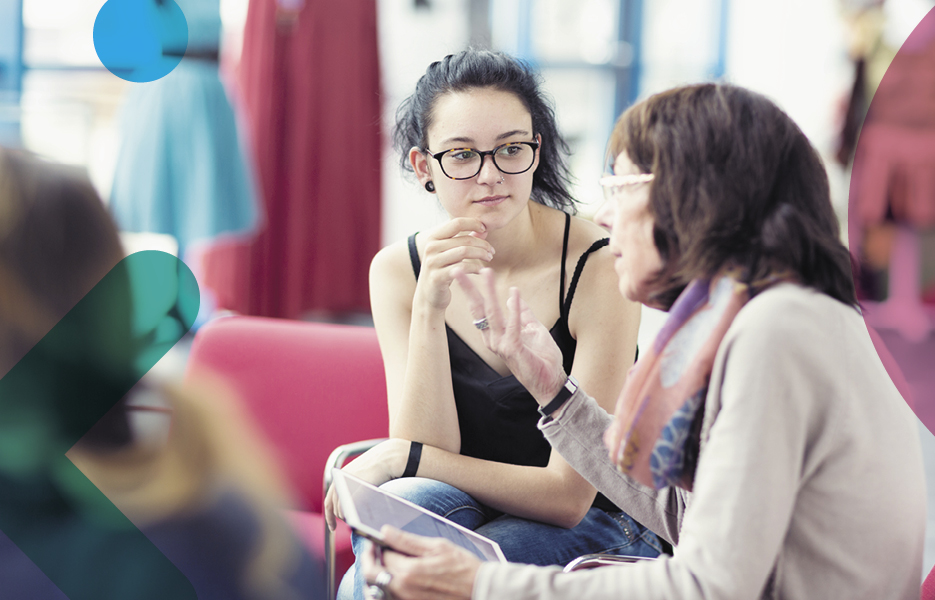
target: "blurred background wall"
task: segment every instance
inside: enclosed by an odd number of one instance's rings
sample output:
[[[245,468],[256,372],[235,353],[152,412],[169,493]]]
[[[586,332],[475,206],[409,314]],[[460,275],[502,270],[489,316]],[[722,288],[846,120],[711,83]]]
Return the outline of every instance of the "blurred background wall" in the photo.
[[[471,44],[505,50],[539,65],[557,107],[559,124],[574,148],[573,167],[584,214],[592,212],[600,196],[596,182],[601,170],[605,142],[616,115],[636,99],[680,83],[721,78],[766,93],[788,111],[827,159],[838,213],[844,218],[847,194],[847,175],[832,159],[843,105],[852,83],[845,18],[849,3],[838,0],[791,0],[781,3],[740,0],[382,0],[376,1],[383,110],[382,228],[381,245],[394,242],[414,231],[428,228],[444,218],[434,198],[401,174],[388,135],[396,107],[411,90],[428,63]],[[117,113],[129,84],[105,71],[96,57],[90,32],[103,0],[0,0],[0,141],[24,146],[59,161],[86,166],[102,197],[108,198],[119,145]],[[233,86],[249,0],[222,0],[220,9],[224,27],[222,73]],[[885,3],[887,40],[896,48],[933,4],[930,0],[890,0]],[[171,249],[171,241],[143,237],[142,245],[164,244]]]
[[[593,213],[601,197],[598,184],[606,141],[616,116],[636,99],[678,84],[709,80],[724,80],[755,89],[771,97],[797,121],[827,161],[835,206],[843,225],[846,221],[849,172],[834,160],[845,111],[853,83],[853,13],[880,3],[875,0],[788,0],[779,4],[754,0],[375,0],[382,113],[382,144],[380,246],[400,240],[415,231],[429,229],[446,218],[433,195],[426,193],[400,170],[389,136],[396,107],[410,92],[430,62],[470,45],[501,49],[528,60],[541,70],[548,90],[555,99],[559,126],[573,148],[572,167],[577,181],[575,191],[585,216]],[[19,144],[59,161],[85,166],[104,199],[109,197],[120,141],[118,112],[130,84],[106,71],[97,58],[90,33],[103,0],[0,0],[0,143]],[[241,114],[238,69],[249,0],[221,0],[222,37],[221,74]],[[897,49],[935,2],[928,0],[887,0],[882,7],[883,37],[889,48]],[[367,322],[367,313],[335,314],[324,300],[320,311],[314,302],[298,306],[285,316]],[[170,236],[134,233],[124,236],[128,249],[155,248],[174,252],[178,247]],[[661,315],[646,309],[640,342],[647,343],[660,323]],[[921,279],[925,290],[935,281],[935,261],[923,261]],[[290,281],[268,279],[241,284],[288,287]],[[930,254],[935,235],[922,235],[923,254]],[[365,285],[365,268],[346,276]],[[327,198],[323,215],[327,215],[327,202],[339,207],[341,198]],[[311,7],[321,0],[304,0]]]

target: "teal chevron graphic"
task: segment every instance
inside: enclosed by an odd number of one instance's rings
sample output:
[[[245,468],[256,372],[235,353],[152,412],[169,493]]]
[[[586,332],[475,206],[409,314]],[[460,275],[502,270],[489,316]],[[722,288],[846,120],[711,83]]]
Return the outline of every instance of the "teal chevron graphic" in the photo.
[[[199,291],[195,278],[185,264],[164,252],[146,251],[131,255],[120,262],[0,380],[0,528],[71,600],[138,599],[196,599],[195,590],[187,579],[64,455],[190,329],[199,308]]]

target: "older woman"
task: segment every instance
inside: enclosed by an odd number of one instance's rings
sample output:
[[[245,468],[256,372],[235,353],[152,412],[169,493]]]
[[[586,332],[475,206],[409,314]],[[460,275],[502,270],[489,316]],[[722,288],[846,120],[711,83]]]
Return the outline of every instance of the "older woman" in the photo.
[[[566,378],[554,346],[514,289],[502,313],[490,273],[458,275],[475,318],[487,317],[491,327],[481,333],[487,347],[499,355],[547,413],[538,426],[564,458],[612,501],[676,546],[674,557],[568,575],[558,569],[478,562],[447,543],[387,530],[387,542],[410,557],[391,551],[365,559],[364,577],[382,584],[375,591],[398,597],[551,598],[781,598],[918,599],[925,520],[924,480],[915,420],[880,364],[857,306],[847,250],[839,241],[825,173],[819,157],[799,128],[768,99],[735,86],[707,84],[673,89],[633,106],[620,119],[609,142],[614,174],[602,180],[608,199],[597,220],[609,228],[620,291],[627,298],[670,310],[665,327],[630,372],[613,418]]]

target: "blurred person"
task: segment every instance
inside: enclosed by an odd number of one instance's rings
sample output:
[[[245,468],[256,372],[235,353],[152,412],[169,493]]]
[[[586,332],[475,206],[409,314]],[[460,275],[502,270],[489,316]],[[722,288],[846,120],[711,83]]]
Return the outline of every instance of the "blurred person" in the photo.
[[[670,315],[655,341],[630,371],[613,418],[586,393],[584,385],[540,421],[539,428],[568,462],[613,501],[675,545],[674,556],[582,572],[480,561],[444,540],[423,538],[384,527],[386,542],[400,552],[364,553],[363,572],[376,597],[522,599],[532,598],[785,599],[825,598],[917,600],[919,593],[926,515],[925,482],[915,419],[879,362],[857,305],[848,251],[840,242],[824,168],[817,152],[790,118],[763,96],[729,85],[705,84],[678,88],[653,96],[625,111],[613,131],[608,150],[614,173],[601,181],[608,198],[595,220],[609,228],[620,292],[626,299],[667,309]],[[468,296],[470,316],[489,320],[481,337],[544,407],[568,381],[558,351],[518,290],[512,289],[503,312],[494,274],[455,274]]]
[[[89,407],[75,405],[133,382],[135,365],[149,346],[135,343],[129,280],[116,228],[87,177],[64,167],[49,164],[21,151],[0,149],[0,376],[0,503],[5,524],[16,518],[16,539],[30,542],[22,551],[7,535],[0,535],[0,586],[4,596],[58,599],[67,596],[33,561],[38,551],[55,560],[58,576],[93,598],[165,598],[169,570],[142,555],[131,530],[102,511],[56,450],[64,445],[68,457],[184,575],[199,598],[324,598],[321,567],[297,544],[276,508],[287,502],[272,462],[247,421],[216,386],[189,389],[143,379],[89,430],[77,415]],[[84,311],[93,288],[116,281],[113,301]],[[139,414],[157,415],[156,427],[140,427]],[[46,343],[53,334],[65,340],[57,346]],[[72,448],[68,440],[81,438]]]
[[[838,106],[839,120],[834,156],[837,162],[846,168],[852,164],[859,134],[871,100],[897,50],[886,43],[884,34],[885,22],[884,0],[839,0],[840,13],[845,24],[847,54],[854,71],[852,86],[846,97],[842,98]]]
[[[922,302],[921,279],[922,258],[920,235],[935,228],[935,179],[932,174],[935,163],[935,104],[931,92],[935,78],[935,13],[930,12],[916,27],[896,54],[879,83],[862,126],[854,160],[851,182],[849,219],[850,237],[863,263],[864,294],[868,300],[881,300],[884,292],[874,279],[885,272],[887,281],[885,301],[867,307],[867,319],[873,326],[897,329],[908,341],[919,342],[925,339],[935,327]]]
[[[498,273],[500,295],[510,286],[521,288],[537,318],[552,325],[548,333],[560,349],[562,367],[589,388],[608,411],[624,382],[625,370],[606,371],[605,361],[623,364],[634,361],[640,307],[634,302],[617,302],[605,232],[589,221],[573,217],[575,201],[568,192],[567,149],[535,71],[507,54],[469,49],[431,64],[413,94],[398,109],[395,140],[403,168],[412,170],[426,191],[435,195],[451,219],[430,232],[419,233],[378,253],[372,262],[370,276],[372,311],[386,370],[391,438],[344,467],[351,473],[498,542],[508,560],[543,565],[562,564],[591,551],[656,557],[665,547],[656,536],[602,496],[553,451],[537,429],[538,405],[502,359],[482,345],[475,332],[487,326],[485,319],[470,319],[467,296],[452,282],[456,268],[475,274],[485,265]],[[338,596],[361,598],[364,588],[355,568],[344,579]],[[330,526],[335,526],[333,491],[325,504]]]

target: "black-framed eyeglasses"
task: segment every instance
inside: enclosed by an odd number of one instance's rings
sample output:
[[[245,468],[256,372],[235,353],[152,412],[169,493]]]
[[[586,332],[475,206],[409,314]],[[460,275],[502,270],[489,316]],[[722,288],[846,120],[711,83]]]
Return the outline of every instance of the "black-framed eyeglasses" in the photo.
[[[534,165],[536,152],[539,146],[539,142],[511,142],[500,145],[489,151],[481,151],[471,148],[457,148],[435,153],[427,149],[423,150],[438,161],[444,174],[450,179],[461,180],[470,179],[480,174],[485,156],[490,155],[494,164],[499,171],[505,174],[519,174],[527,171]]]

